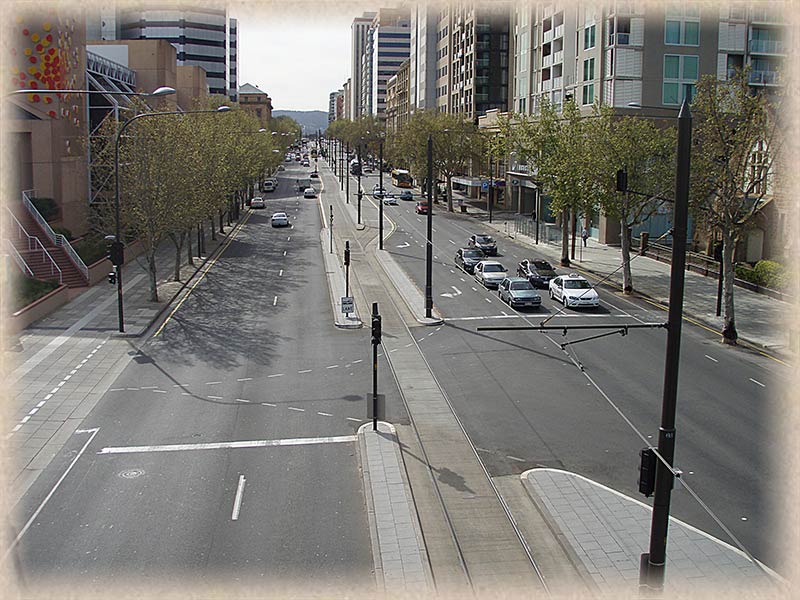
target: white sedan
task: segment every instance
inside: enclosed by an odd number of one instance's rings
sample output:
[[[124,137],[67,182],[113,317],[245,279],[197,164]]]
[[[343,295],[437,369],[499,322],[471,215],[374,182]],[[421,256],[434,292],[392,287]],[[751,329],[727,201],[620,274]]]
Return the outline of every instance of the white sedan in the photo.
[[[250,203],[250,207],[253,209],[262,208],[262,209],[266,207],[265,200],[261,197],[255,197],[251,199]]]
[[[599,295],[587,279],[575,273],[571,273],[567,275],[558,276],[552,279],[549,284],[549,295],[551,299],[555,299],[561,302],[566,307],[599,307]]]
[[[304,190],[303,194],[304,198],[315,198],[316,196],[316,191],[313,187],[309,187]]]
[[[284,212],[277,212],[272,215],[271,219],[271,223],[272,227],[280,227],[289,226],[289,220],[288,215]]]
[[[485,260],[479,262],[474,269],[474,279],[487,288],[497,288],[501,282],[508,276],[506,269],[500,262]]]

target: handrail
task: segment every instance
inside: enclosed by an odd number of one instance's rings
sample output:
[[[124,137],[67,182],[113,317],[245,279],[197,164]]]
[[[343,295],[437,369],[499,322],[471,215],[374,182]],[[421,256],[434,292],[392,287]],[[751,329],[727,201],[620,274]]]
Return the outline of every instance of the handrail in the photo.
[[[23,258],[16,249],[13,244],[8,238],[3,240],[8,248],[10,249],[10,254],[19,267],[28,274],[31,278],[35,278],[34,274]]]
[[[17,233],[17,237],[21,239],[23,234],[27,239],[28,246],[28,250],[32,252],[38,250],[42,252],[42,260],[45,262],[49,261],[51,275],[54,275],[56,270],[58,272],[59,284],[63,283],[63,274],[59,266],[38,238],[27,233],[27,232],[10,209],[5,207],[8,213],[16,224],[18,229]]]
[[[86,281],[89,282],[89,272],[88,268],[63,234],[56,234],[52,229],[33,204],[29,196],[29,192],[34,192],[34,190],[24,190],[22,193],[23,199],[23,203],[29,212],[41,227],[52,243],[61,248],[66,252],[67,256],[81,273]]]

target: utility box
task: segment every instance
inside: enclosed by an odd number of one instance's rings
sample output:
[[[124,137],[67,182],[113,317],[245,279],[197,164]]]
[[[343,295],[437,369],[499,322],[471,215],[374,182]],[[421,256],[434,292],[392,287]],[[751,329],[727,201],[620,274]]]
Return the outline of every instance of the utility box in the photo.
[[[650,447],[640,450],[640,464],[638,484],[639,490],[645,497],[649,497],[654,492],[657,463],[657,459],[654,448]]]

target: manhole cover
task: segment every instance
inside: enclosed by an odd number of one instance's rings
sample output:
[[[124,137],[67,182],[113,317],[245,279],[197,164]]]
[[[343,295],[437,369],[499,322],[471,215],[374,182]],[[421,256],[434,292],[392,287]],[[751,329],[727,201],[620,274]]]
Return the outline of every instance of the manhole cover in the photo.
[[[118,474],[118,476],[124,478],[129,479],[138,478],[146,472],[142,469],[129,469],[123,471]]]

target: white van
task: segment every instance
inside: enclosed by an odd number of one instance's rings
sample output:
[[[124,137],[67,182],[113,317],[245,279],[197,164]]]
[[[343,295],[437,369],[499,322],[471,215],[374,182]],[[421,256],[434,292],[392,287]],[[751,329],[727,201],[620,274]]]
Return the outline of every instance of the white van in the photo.
[[[265,180],[262,186],[262,191],[267,192],[274,192],[276,188],[276,183],[275,181],[271,179],[266,179],[268,180]]]

